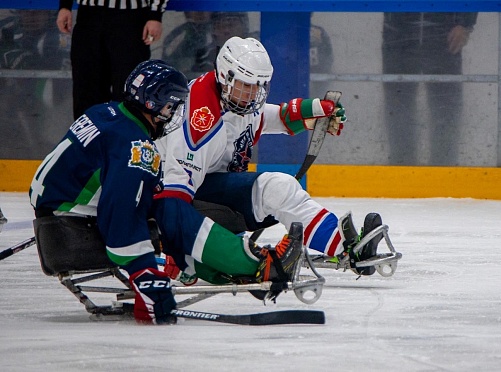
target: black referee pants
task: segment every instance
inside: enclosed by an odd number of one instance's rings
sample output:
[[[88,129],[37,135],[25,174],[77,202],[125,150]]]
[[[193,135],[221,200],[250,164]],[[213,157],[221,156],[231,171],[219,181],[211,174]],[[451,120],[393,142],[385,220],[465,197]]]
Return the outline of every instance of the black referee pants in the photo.
[[[82,115],[85,110],[96,104],[121,100],[125,81],[128,76],[139,63],[149,59],[151,54],[149,46],[145,45],[142,39],[142,32],[147,19],[148,9],[130,10],[120,10],[86,6],[79,6],[75,26],[73,31],[71,53],[73,85],[73,110],[75,119]]]

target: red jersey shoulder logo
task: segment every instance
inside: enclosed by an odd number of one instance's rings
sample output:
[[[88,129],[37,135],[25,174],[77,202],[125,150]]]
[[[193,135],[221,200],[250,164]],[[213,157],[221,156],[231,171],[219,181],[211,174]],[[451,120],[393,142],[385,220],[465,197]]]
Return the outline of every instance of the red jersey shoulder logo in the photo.
[[[190,124],[192,128],[200,132],[204,132],[211,128],[214,122],[215,117],[207,106],[194,110],[190,119]]]
[[[194,151],[212,139],[215,134],[221,129],[223,123],[222,116],[223,114],[220,102],[220,95],[217,84],[214,71],[205,74],[190,84],[190,93],[189,98],[186,104],[187,116],[185,134],[186,141],[191,151]]]

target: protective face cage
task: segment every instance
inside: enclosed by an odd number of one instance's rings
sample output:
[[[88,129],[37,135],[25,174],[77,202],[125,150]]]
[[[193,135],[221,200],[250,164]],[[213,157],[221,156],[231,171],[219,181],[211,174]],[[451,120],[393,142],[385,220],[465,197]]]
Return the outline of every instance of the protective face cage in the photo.
[[[260,83],[250,85],[240,81],[233,79],[232,83],[223,84],[223,89],[221,97],[225,109],[240,115],[244,115],[251,114],[259,110],[265,104],[269,91],[269,83],[260,84]]]
[[[161,110],[160,114],[155,117],[157,126],[156,135],[155,139],[163,137],[176,130],[180,127],[184,117],[185,107],[184,102],[175,104],[169,103]]]

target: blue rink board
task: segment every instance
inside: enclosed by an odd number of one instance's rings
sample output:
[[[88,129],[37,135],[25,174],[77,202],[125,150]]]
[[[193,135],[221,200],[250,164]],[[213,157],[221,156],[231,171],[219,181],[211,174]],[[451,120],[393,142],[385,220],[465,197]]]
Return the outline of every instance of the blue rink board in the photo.
[[[389,12],[411,12],[415,11],[426,12],[450,11],[459,12],[497,12],[501,10],[501,1],[468,1],[450,0],[418,1],[410,0],[406,1],[354,0],[335,1],[315,0],[277,0],[255,1],[228,0],[224,1],[210,0],[169,0],[167,9],[171,10],[184,11],[188,10],[199,11],[239,11],[284,12],[376,12],[384,11]],[[57,9],[58,1],[54,0],[0,0],[0,8],[13,9]]]

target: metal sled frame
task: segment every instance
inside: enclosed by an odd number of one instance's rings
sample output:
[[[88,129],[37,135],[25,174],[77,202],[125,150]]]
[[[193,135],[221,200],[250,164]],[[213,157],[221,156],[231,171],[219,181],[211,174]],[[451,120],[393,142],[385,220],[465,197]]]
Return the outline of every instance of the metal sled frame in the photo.
[[[98,317],[116,315],[121,316],[130,314],[133,307],[124,300],[133,299],[135,295],[130,286],[127,276],[117,267],[106,267],[101,270],[77,271],[67,271],[56,274],[60,281],[85,307],[86,311]],[[189,287],[173,285],[172,290],[175,295],[189,295],[187,299],[178,301],[178,308],[182,308],[193,304],[220,293],[231,293],[235,295],[240,292],[257,291],[269,291],[277,288],[277,283],[267,282],[248,284],[206,285],[197,285]],[[303,254],[296,267],[292,281],[278,284],[283,292],[293,290],[297,298],[304,303],[313,304],[320,298],[325,280],[313,267],[311,275],[299,275],[305,261],[312,262],[305,248],[303,248]],[[89,297],[89,293],[108,293],[117,295],[109,306],[98,305]],[[99,280],[111,277],[115,277],[123,284],[122,288],[98,285],[94,286],[84,285],[88,282]]]
[[[386,244],[389,250],[389,253],[379,253],[370,259],[355,263],[356,267],[360,268],[363,267],[374,266],[379,274],[384,277],[389,277],[393,275],[397,268],[398,260],[402,258],[402,254],[396,251],[388,235],[388,225],[380,225],[369,233],[362,239],[360,241],[354,249],[355,253],[359,253],[363,246],[375,238],[378,234],[382,233]],[[313,255],[310,259],[314,267],[319,268],[323,268],[340,269],[345,270],[350,269],[350,264],[347,260],[337,263],[329,261],[330,257],[322,255]],[[308,263],[305,264],[309,267]]]
[[[133,304],[122,302],[129,299],[134,299],[135,295],[130,285],[128,276],[107,257],[105,246],[95,220],[78,217],[61,217],[47,216],[34,219],[35,240],[42,270],[47,276],[57,276],[62,284],[83,304],[89,313],[99,315],[129,315],[133,310]],[[305,260],[310,260],[306,250],[303,246],[301,256],[296,264],[291,282],[279,283],[268,282],[248,284],[206,285],[195,285],[191,287],[179,286],[172,286],[173,295],[188,295],[187,299],[178,302],[178,308],[188,306],[219,293],[230,293],[235,294],[239,292],[260,291],[253,294],[266,299],[275,300],[279,293],[293,290],[299,300],[310,305],[319,299],[325,279],[312,269],[313,275],[305,276],[299,275]],[[112,294],[117,295],[110,305],[98,305],[96,300],[104,300],[109,301],[109,296],[105,295],[100,298],[96,293]],[[118,288],[114,277],[121,283],[121,288]],[[87,285],[92,281],[98,285]],[[93,298],[88,297],[90,293],[94,293]]]

